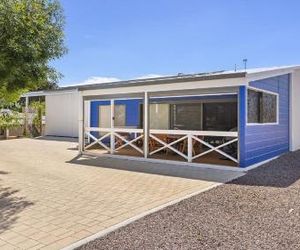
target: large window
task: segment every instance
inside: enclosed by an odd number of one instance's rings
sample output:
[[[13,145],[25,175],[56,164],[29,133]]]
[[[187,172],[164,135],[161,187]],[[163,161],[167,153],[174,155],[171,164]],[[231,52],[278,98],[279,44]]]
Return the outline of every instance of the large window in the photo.
[[[99,127],[104,128],[110,128],[111,126],[111,106],[109,105],[103,105],[99,106]],[[117,128],[121,128],[125,127],[126,119],[126,109],[125,105],[115,105],[114,116],[114,126]]]
[[[161,104],[155,103],[157,104],[150,104],[150,110],[149,108],[150,116],[150,129],[164,129],[168,130],[169,129],[170,119],[170,105],[168,104]]]
[[[205,103],[203,107],[203,130],[222,131],[237,131],[237,103],[235,102],[229,102],[225,103]]]
[[[171,129],[190,130],[202,130],[202,108],[201,103],[196,103],[192,104],[176,104],[172,105],[172,109],[171,116],[172,117],[171,124]]]
[[[278,95],[267,92],[260,91],[251,89],[248,89],[248,110],[247,108],[248,116],[248,123],[257,124],[262,124],[277,123],[278,115]]]

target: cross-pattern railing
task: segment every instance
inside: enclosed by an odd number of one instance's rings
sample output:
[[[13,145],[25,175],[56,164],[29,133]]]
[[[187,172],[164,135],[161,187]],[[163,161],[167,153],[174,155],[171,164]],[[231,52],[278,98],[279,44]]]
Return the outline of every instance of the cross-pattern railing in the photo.
[[[108,151],[112,153],[116,152],[127,146],[131,147],[140,153],[143,154],[143,150],[136,145],[134,144],[137,142],[143,139],[143,130],[141,129],[119,128],[110,129],[112,128],[86,128],[85,130],[85,134],[89,139],[93,141],[93,142],[85,146],[85,150],[86,150],[98,144],[99,145]],[[92,133],[93,132],[97,132],[100,134],[104,133],[104,135],[100,136],[100,138],[95,137]],[[109,144],[104,142],[104,139],[108,139],[106,138],[110,137]],[[132,135],[131,138],[128,136],[126,138],[125,134],[127,135]]]
[[[238,159],[220,149],[233,143],[238,142],[238,132],[214,131],[198,131],[176,130],[150,130],[150,137],[162,146],[152,151],[150,151],[149,155],[154,155],[154,154],[167,149],[172,151],[179,155],[185,159],[190,162],[200,157],[208,154],[214,151],[235,162],[238,163]],[[214,146],[203,139],[206,137],[218,137],[227,138],[224,140],[218,146]],[[195,141],[207,147],[207,150],[196,155],[195,148]],[[158,135],[170,135],[177,136],[167,142],[159,138],[158,139]],[[180,142],[186,142],[181,146],[181,150],[174,146]]]
[[[196,159],[208,154],[212,152],[216,152],[231,160],[237,164],[239,159],[221,149],[238,142],[238,132],[214,131],[199,131],[177,130],[163,130],[151,129],[149,132],[149,156],[152,156],[157,153],[164,151],[170,151],[184,158],[186,161],[191,162]],[[143,146],[144,138],[143,129],[121,128],[85,128],[85,134],[92,142],[85,146],[85,150],[89,149],[95,145],[99,145],[111,153],[114,153],[128,146],[132,147],[135,150],[142,154],[144,153]],[[206,140],[207,137],[218,138],[224,138],[216,146]],[[198,145],[204,146],[208,149],[197,153],[195,149],[198,142]],[[94,132],[98,132],[101,136],[98,138],[91,133]],[[151,147],[151,143],[156,142],[156,148]],[[166,136],[167,140],[162,139],[162,135]],[[105,138],[110,143],[104,142]],[[124,136],[125,134],[132,136]],[[137,142],[140,142],[138,147]],[[180,143],[180,149],[178,146]]]

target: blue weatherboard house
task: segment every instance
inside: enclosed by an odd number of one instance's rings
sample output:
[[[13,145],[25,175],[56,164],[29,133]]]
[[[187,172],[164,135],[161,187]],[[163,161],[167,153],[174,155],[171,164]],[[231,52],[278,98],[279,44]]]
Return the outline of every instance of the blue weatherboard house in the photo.
[[[146,161],[174,161],[184,164],[207,164],[239,167],[244,168],[273,158],[287,152],[300,149],[300,66],[281,67],[242,70],[238,71],[224,71],[187,75],[181,74],[173,76],[80,86],[76,88],[80,96],[79,139],[81,153],[97,154],[110,154],[114,157],[138,157]]]

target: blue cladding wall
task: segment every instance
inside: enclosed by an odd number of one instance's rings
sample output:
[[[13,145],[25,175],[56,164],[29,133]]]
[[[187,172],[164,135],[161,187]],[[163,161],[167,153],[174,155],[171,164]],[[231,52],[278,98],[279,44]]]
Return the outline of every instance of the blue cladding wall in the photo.
[[[138,126],[139,124],[139,115],[140,105],[139,105],[142,101],[138,99],[132,99],[128,100],[117,100],[115,101],[115,105],[125,105],[126,109],[126,126]],[[90,126],[93,127],[99,127],[99,106],[104,105],[110,105],[110,101],[92,101],[91,104],[91,111]],[[95,132],[91,133],[98,138],[99,134],[99,133]]]
[[[289,89],[290,75],[283,75],[281,76],[264,79],[257,81],[251,82],[249,86],[253,87],[278,93],[279,95],[279,125],[240,125],[240,166],[245,167],[274,157],[289,151]],[[245,124],[246,118],[246,96],[247,95],[246,90],[241,87],[240,92],[240,97],[243,104],[240,103],[240,122]]]

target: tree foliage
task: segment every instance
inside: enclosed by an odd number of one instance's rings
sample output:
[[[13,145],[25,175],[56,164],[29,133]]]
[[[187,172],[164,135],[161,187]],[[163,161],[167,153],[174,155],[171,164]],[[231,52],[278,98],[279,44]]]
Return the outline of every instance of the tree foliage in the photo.
[[[60,57],[66,53],[66,49],[64,43],[64,18],[62,9],[58,0],[2,0],[0,3],[0,98],[9,101],[16,101],[19,97],[21,93],[32,90],[47,89],[55,88],[60,75],[55,69],[49,66],[49,62]]]
[[[43,121],[43,117],[45,114],[46,107],[45,106],[45,102],[36,101],[30,104],[30,108],[34,110],[35,114],[36,114],[33,120],[33,124],[39,132],[41,135],[42,131]]]
[[[8,111],[0,111],[0,129],[7,129],[17,127],[21,125],[21,121],[20,114],[16,112]]]

